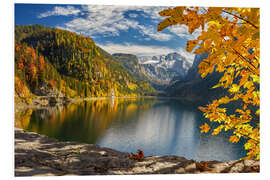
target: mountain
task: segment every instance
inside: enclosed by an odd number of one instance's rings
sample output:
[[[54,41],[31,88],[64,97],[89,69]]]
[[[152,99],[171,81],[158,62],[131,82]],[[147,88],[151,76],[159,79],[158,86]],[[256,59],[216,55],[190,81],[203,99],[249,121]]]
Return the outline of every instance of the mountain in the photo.
[[[15,92],[17,96],[24,97],[26,91],[29,96],[42,96],[50,94],[53,96],[76,97],[93,97],[116,96],[132,96],[149,95],[154,93],[154,89],[146,81],[133,77],[130,72],[117,61],[108,53],[96,45],[92,39],[69,31],[46,27],[39,25],[29,25],[25,26],[15,26]]]
[[[166,88],[173,80],[184,78],[188,70],[191,65],[184,57],[177,53],[171,53],[167,55],[153,56],[146,56],[138,57],[131,54],[117,53],[112,56],[128,70],[135,77],[139,79],[148,81],[154,88],[158,90],[162,90]]]
[[[115,59],[116,60],[128,70],[132,75],[138,79],[145,80],[149,80],[147,76],[145,75],[145,71],[144,67],[140,64],[139,65],[139,61],[136,55],[130,54],[118,53],[114,53],[116,54],[112,54],[112,55]]]
[[[216,99],[222,96],[226,93],[223,88],[217,88],[213,89],[212,87],[217,84],[222,75],[221,73],[215,72],[206,76],[206,77],[202,79],[200,75],[199,73],[198,75],[198,66],[203,59],[207,58],[208,54],[209,53],[204,53],[206,54],[196,54],[195,58],[191,67],[188,71],[185,77],[181,80],[176,81],[165,89],[167,97],[168,96],[177,97],[183,100],[184,101],[192,103],[204,104],[209,102],[214,99]]]
[[[149,56],[139,57],[138,59],[140,64],[144,67],[145,73],[146,76],[152,81],[156,83],[162,84],[169,85],[174,78],[183,78],[186,74],[188,70],[191,66],[191,63],[187,61],[184,57],[177,53],[169,53],[171,54],[156,56]]]

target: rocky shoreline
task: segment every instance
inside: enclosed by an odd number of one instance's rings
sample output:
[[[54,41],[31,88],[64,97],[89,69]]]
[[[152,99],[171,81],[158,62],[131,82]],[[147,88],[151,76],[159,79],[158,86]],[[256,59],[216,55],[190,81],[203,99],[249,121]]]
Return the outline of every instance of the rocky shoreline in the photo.
[[[75,142],[61,142],[55,139],[46,136],[31,132],[26,132],[20,128],[15,128],[15,176],[51,176],[74,175],[123,175],[146,174],[185,174],[190,173],[194,174],[203,173],[242,173],[259,172],[259,161],[251,160],[237,160],[226,162],[213,161],[205,162],[197,162],[193,160],[189,160],[183,157],[175,156],[147,156],[141,161],[130,159],[128,153],[122,152],[92,144],[86,144]]]

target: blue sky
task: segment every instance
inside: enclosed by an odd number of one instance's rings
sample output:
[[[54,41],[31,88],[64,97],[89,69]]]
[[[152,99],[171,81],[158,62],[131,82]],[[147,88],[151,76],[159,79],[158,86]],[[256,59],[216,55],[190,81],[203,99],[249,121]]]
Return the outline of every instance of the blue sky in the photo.
[[[92,38],[96,43],[98,45],[110,53],[130,53],[140,56],[159,55],[174,52],[180,53],[190,61],[193,61],[194,55],[185,51],[185,46],[187,40],[196,38],[200,32],[196,31],[190,35],[185,26],[179,25],[167,28],[161,32],[157,32],[157,25],[165,18],[159,16],[158,12],[169,7],[159,6],[121,6],[85,5],[43,4],[15,4],[15,25],[41,24],[50,27],[54,27],[68,30],[74,32],[81,33]]]

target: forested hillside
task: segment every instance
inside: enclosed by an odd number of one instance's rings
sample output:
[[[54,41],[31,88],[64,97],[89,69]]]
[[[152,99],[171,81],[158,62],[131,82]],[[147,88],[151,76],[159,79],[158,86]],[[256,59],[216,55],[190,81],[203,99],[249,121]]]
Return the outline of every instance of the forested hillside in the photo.
[[[128,96],[151,95],[154,91],[150,84],[145,81],[136,79],[118,62],[114,60],[112,56],[97,46],[91,38],[64,30],[50,28],[39,25],[30,25],[26,26],[15,26],[15,90],[17,95],[21,97],[32,96],[43,96],[47,95],[54,96],[77,97],[95,97],[118,96]]]
[[[146,80],[148,80],[148,78],[145,74],[145,70],[141,64],[139,64],[137,56],[132,54],[116,53],[112,55],[114,56],[113,57],[128,70],[129,70],[132,75],[139,79]]]

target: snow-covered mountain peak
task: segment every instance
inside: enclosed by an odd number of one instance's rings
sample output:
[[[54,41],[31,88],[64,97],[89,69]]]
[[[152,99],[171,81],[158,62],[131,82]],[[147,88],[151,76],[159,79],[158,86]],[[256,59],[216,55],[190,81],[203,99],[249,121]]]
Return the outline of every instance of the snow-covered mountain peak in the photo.
[[[145,67],[145,72],[147,76],[157,80],[169,82],[173,79],[177,78],[178,77],[184,77],[191,66],[191,64],[185,57],[175,52],[174,53],[170,53],[166,55],[145,56],[138,57],[138,63]]]
[[[190,62],[186,60],[186,58],[179,54],[175,52],[174,53],[170,53],[166,55],[150,56],[144,56],[138,57],[138,60],[140,64],[151,64],[155,66],[158,66],[166,68],[173,68],[177,71],[178,71],[177,68],[183,69],[185,72],[191,67],[191,63]],[[176,62],[179,61],[181,62]]]

